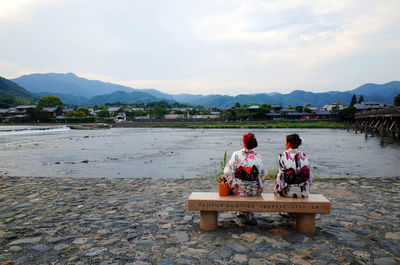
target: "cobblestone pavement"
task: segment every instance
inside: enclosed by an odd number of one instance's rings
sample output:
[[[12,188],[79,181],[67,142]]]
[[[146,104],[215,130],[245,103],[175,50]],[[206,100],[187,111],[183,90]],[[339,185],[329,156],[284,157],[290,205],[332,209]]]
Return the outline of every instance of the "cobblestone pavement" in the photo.
[[[163,265],[172,264],[377,264],[400,264],[400,179],[324,179],[313,181],[312,192],[321,193],[331,200],[332,206],[331,214],[316,215],[317,232],[313,235],[297,234],[291,222],[275,213],[256,213],[258,224],[251,226],[241,224],[228,212],[219,212],[219,228],[211,233],[199,230],[199,211],[187,211],[187,199],[192,191],[217,191],[216,182],[208,179],[170,180],[166,179],[119,179],[26,178],[2,176],[0,180],[0,265],[11,264],[155,264]],[[273,181],[266,181],[266,192],[272,190]]]

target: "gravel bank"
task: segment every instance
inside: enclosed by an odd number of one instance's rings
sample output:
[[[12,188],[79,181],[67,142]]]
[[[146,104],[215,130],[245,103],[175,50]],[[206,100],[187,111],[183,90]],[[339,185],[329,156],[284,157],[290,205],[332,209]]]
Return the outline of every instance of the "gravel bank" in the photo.
[[[1,176],[0,181],[0,265],[11,264],[156,264],[160,265],[175,264],[380,264],[400,264],[400,179],[328,179],[314,181],[311,192],[324,194],[332,203],[332,214],[317,215],[317,232],[311,236],[297,234],[291,222],[275,213],[256,213],[257,226],[246,226],[237,222],[229,212],[219,213],[219,228],[211,233],[199,230],[199,212],[187,211],[186,201],[191,191],[217,191],[216,183],[208,179],[173,180],[169,179],[116,179],[92,178],[88,179],[56,178],[26,178]],[[266,181],[266,192],[272,190],[273,181]]]

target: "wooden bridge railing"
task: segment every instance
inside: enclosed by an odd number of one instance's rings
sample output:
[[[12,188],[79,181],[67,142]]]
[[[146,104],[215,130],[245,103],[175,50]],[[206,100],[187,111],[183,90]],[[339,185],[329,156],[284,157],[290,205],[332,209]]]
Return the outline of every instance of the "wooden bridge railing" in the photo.
[[[400,140],[400,108],[392,108],[390,109],[385,109],[381,110],[369,111],[355,114],[355,121],[352,125],[354,131],[356,132],[364,133],[366,138],[369,135],[373,137],[374,135],[379,133],[380,138],[382,145],[385,137],[389,137],[391,141],[394,139]],[[347,130],[349,131],[350,126],[347,126]]]
[[[391,108],[393,109],[388,109],[369,111],[360,113],[356,113],[355,118],[355,119],[372,118],[391,118],[400,117],[400,108]]]

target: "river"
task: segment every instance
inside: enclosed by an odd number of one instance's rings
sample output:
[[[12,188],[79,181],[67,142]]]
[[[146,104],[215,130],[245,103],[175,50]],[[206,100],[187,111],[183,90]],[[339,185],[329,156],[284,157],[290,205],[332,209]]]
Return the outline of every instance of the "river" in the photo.
[[[400,149],[398,144],[380,145],[378,137],[365,139],[363,135],[343,130],[323,129],[179,129],[163,128],[114,128],[106,130],[71,130],[67,127],[53,126],[0,126],[0,175],[47,177],[69,177],[88,178],[92,177],[165,178],[189,178],[214,176],[220,169],[220,162],[226,150],[229,159],[232,152],[241,149],[242,133],[255,132],[260,145],[255,149],[262,155],[266,170],[276,168],[278,154],[283,151],[285,134],[298,133],[304,141],[300,149],[308,155],[311,165],[312,176],[321,178],[334,176],[353,177],[391,177],[400,176]]]

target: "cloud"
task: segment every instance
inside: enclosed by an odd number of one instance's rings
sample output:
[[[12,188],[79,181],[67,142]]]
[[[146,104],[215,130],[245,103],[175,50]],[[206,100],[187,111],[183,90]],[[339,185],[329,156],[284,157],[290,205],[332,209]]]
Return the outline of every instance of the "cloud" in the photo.
[[[20,76],[20,75],[32,73],[32,69],[28,69],[28,68],[22,65],[20,65],[16,63],[3,60],[0,60],[0,71],[1,75],[7,78],[15,78]]]
[[[0,19],[4,19],[11,20],[20,19],[32,11],[32,9],[42,6],[52,2],[51,0],[0,0]]]
[[[344,90],[349,89],[349,84],[361,85],[362,80],[368,78],[368,82],[398,79],[395,71],[382,71],[383,57],[386,68],[396,69],[400,68],[400,18],[397,13],[400,8],[400,0],[375,1],[371,0],[301,0],[270,1],[258,0],[246,1],[238,0],[168,1],[120,0],[111,2],[106,0],[0,0],[0,69],[5,76],[15,77],[18,73],[37,72],[73,72],[80,75],[111,82],[125,83],[135,87],[150,87],[173,93],[221,93],[232,94],[279,91],[287,93],[297,88],[318,91],[332,88]]]
[[[393,1],[387,3],[369,5],[362,1],[284,1],[274,2],[255,1],[242,2],[234,9],[215,15],[203,17],[196,22],[195,33],[197,38],[206,43],[230,46],[238,45],[252,55],[256,62],[268,61],[273,58],[285,60],[296,60],[302,63],[317,63],[332,59],[349,56],[375,48],[377,36],[383,36],[388,26],[400,22],[395,10],[399,10],[400,2]],[[399,33],[398,26],[394,32]]]
[[[0,19],[9,19],[22,13],[23,10],[27,7],[34,4],[34,0],[23,0],[19,1],[9,0],[1,0],[0,2],[1,6],[0,13]]]
[[[142,80],[122,81],[118,81],[119,84],[135,88],[155,88],[166,93],[179,94],[185,91],[190,91],[195,94],[210,94],[215,93],[215,87],[213,87],[212,83],[207,80],[203,79],[199,80],[189,79],[181,79],[173,80],[167,79],[169,80]]]

